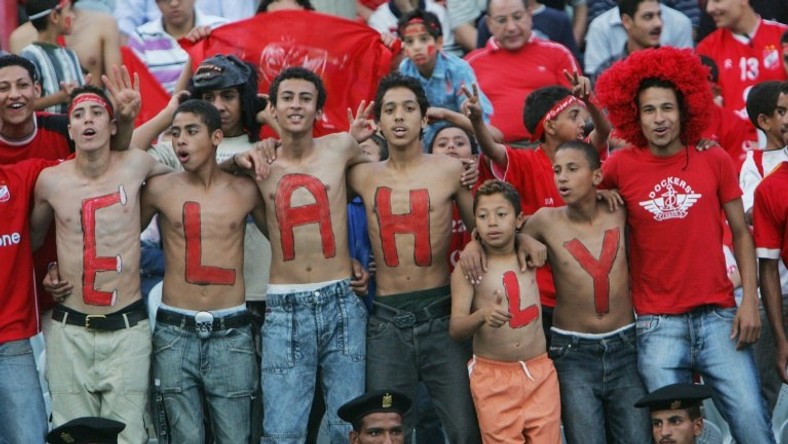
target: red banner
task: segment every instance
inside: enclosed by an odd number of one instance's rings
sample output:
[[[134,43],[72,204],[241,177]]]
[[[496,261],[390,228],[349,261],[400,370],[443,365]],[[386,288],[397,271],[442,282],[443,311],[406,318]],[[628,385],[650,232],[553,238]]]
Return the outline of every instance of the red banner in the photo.
[[[208,38],[195,44],[183,40],[179,42],[192,58],[192,66],[195,70],[201,61],[216,54],[233,54],[255,66],[259,77],[259,92],[268,93],[271,82],[282,69],[294,66],[302,66],[316,72],[323,80],[328,95],[322,121],[316,123],[315,130],[316,135],[348,130],[347,107],[355,109],[361,101],[373,99],[379,80],[389,71],[393,55],[391,50],[384,46],[377,31],[363,24],[337,17],[309,11],[287,10],[260,14],[248,19],[214,29]]]
[[[135,128],[151,119],[166,107],[171,97],[169,93],[165,90],[154,76],[150,72],[145,64],[136,55],[128,46],[121,46],[121,52],[123,63],[127,68],[132,76],[135,72],[139,75],[140,93],[142,97],[141,110],[135,121]]]

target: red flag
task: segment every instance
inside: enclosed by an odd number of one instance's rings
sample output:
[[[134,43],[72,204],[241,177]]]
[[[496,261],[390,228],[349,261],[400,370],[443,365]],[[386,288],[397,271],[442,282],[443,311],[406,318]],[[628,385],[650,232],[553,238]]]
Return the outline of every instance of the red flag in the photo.
[[[121,46],[121,52],[123,63],[129,71],[130,75],[137,73],[139,77],[140,91],[142,98],[141,110],[135,121],[135,128],[152,118],[165,108],[171,97],[169,93],[165,90],[154,76],[150,72],[145,64],[134,53],[132,49],[126,46]]]
[[[179,43],[191,56],[193,69],[197,68],[201,61],[216,54],[233,54],[255,66],[259,77],[259,91],[267,94],[271,82],[282,69],[294,66],[302,66],[316,72],[322,79],[328,94],[322,120],[315,125],[315,135],[348,130],[347,108],[355,109],[361,101],[373,99],[379,80],[389,71],[393,55],[391,50],[383,45],[379,33],[366,25],[341,18],[309,11],[286,10],[260,14],[251,18],[214,29],[209,37],[195,44],[182,39]]]

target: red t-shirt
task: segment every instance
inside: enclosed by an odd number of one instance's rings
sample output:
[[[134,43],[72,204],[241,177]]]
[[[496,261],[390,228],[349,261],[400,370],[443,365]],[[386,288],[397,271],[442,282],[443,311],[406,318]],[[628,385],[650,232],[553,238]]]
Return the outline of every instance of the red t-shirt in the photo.
[[[692,145],[670,157],[656,157],[646,148],[625,148],[614,153],[603,165],[604,177],[602,188],[617,188],[624,199],[628,213],[627,221],[630,232],[630,270],[633,303],[637,314],[681,314],[703,305],[734,307],[733,288],[727,276],[723,247],[723,222],[721,216],[724,204],[742,196],[732,162],[724,150],[713,148],[699,153]]]
[[[758,143],[756,131],[754,127],[749,121],[745,121],[739,118],[733,111],[713,105],[711,122],[707,130],[703,133],[702,137],[715,140],[727,151],[733,161],[738,175],[745,160],[747,151],[758,149]]]
[[[454,269],[466,244],[471,240],[471,232],[465,225],[460,216],[459,211],[456,205],[453,206],[452,227],[449,249],[449,270],[451,273]]]
[[[758,185],[755,191],[755,200],[753,208],[754,235],[757,254],[759,258],[774,259],[781,258],[785,265],[788,265],[788,162],[784,161]]]
[[[480,87],[492,102],[494,111],[489,122],[503,133],[505,141],[509,142],[530,139],[530,134],[523,124],[523,110],[526,97],[534,90],[545,86],[560,85],[571,87],[562,71],[581,71],[570,51],[560,44],[533,37],[518,51],[510,51],[499,47],[494,38],[490,39],[486,46],[470,53],[465,58],[474,70]]]
[[[36,180],[41,170],[57,162],[38,159],[31,159],[12,165],[0,165],[0,243],[0,318],[0,343],[29,338],[37,333],[39,328],[34,273],[30,242],[29,219],[32,202],[32,196]]]
[[[16,163],[28,159],[38,159],[57,160],[67,158],[74,150],[67,133],[68,120],[66,116],[41,112],[35,112],[36,129],[31,136],[20,140],[7,139],[0,136],[0,165],[6,165]],[[35,269],[38,276],[44,276],[49,263],[57,260],[54,225],[47,234],[42,247],[35,252],[33,256]],[[42,310],[52,307],[54,303],[44,290],[41,281],[36,284]]]
[[[751,39],[741,36],[737,38],[728,28],[720,28],[711,33],[696,46],[698,54],[709,56],[717,65],[719,73],[718,82],[721,88],[725,108],[735,111],[741,118],[747,120],[746,106],[746,97],[751,87],[758,83],[769,80],[786,81],[787,77],[782,62],[781,37],[788,27],[783,24],[761,19]]]
[[[507,170],[501,174],[496,172],[501,179],[513,185],[520,195],[522,210],[525,215],[530,216],[543,207],[559,207],[565,205],[555,185],[552,163],[542,149],[514,149],[507,146]],[[537,283],[540,293],[540,298],[543,306],[550,307],[555,307],[555,289],[551,269],[547,263],[546,265],[537,269]]]

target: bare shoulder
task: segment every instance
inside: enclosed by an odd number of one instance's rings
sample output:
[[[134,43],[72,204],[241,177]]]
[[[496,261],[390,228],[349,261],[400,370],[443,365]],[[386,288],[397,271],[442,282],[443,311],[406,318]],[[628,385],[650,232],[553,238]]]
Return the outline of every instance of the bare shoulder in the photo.
[[[329,149],[335,152],[338,151],[347,151],[358,145],[355,140],[348,132],[339,132],[330,134],[314,139],[315,145],[322,149]]]
[[[245,175],[235,175],[227,173],[223,173],[226,175],[230,185],[233,189],[245,196],[253,195],[259,193],[257,185],[254,180],[249,177]]]

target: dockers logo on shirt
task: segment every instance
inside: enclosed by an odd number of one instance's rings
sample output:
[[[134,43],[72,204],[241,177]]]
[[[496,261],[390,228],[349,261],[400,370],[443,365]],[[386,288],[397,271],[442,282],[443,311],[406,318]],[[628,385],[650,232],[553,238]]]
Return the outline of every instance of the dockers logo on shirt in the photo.
[[[649,194],[650,200],[639,202],[639,205],[653,214],[655,220],[660,221],[671,219],[680,219],[686,217],[690,208],[703,196],[694,192],[691,186],[687,184],[685,180],[675,177],[669,177],[664,179],[654,186],[653,190]]]
[[[9,201],[11,197],[11,195],[10,191],[8,187],[5,183],[0,182],[0,203],[4,203]]]

